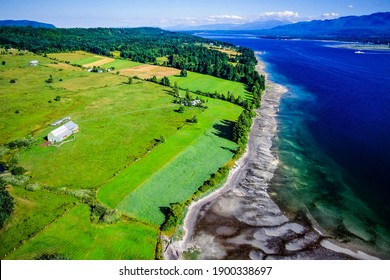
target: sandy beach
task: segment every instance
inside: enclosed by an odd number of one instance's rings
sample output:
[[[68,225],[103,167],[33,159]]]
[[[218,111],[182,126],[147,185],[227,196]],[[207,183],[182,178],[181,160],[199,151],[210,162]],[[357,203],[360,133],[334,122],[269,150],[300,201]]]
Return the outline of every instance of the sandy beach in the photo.
[[[268,193],[269,184],[279,163],[278,159],[272,149],[274,140],[277,130],[277,118],[281,97],[288,89],[269,80],[265,71],[265,65],[259,60],[256,70],[267,77],[266,90],[262,98],[262,104],[260,109],[256,110],[256,116],[253,121],[246,151],[231,171],[224,186],[206,197],[190,205],[183,224],[184,236],[179,240],[171,240],[165,243],[164,254],[164,259],[184,259],[183,253],[196,252],[198,259],[377,259],[372,256],[360,251],[356,248],[346,248],[330,238],[319,226],[314,223],[290,220],[272,199],[272,194]]]

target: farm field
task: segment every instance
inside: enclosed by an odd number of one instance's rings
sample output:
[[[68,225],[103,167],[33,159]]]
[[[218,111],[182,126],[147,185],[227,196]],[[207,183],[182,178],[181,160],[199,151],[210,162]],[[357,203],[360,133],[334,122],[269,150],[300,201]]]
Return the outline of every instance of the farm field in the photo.
[[[55,221],[69,210],[73,208],[77,198],[62,194],[55,194],[42,190],[32,192],[17,186],[10,189],[11,195],[15,198],[16,202],[15,210],[11,218],[5,226],[0,232],[0,258],[2,259],[15,248],[19,247],[22,240],[27,240],[41,231],[49,224]]]
[[[235,144],[227,139],[231,130],[231,125],[241,112],[240,108],[232,104],[217,100],[210,100],[208,104],[209,108],[198,116],[198,124],[193,124],[182,129],[168,139],[165,143],[125,170],[98,191],[98,198],[112,208],[118,207],[123,212],[143,221],[158,225],[165,219],[159,207],[169,207],[169,203],[181,201],[192,194],[213,173],[233,156],[232,150],[236,148]],[[154,196],[158,201],[152,199]],[[209,147],[213,147],[212,151]]]
[[[143,79],[151,78],[154,76],[158,77],[156,78],[161,78],[165,76],[178,75],[180,74],[180,70],[173,68],[151,65],[147,64],[143,64],[141,65],[129,68],[123,69],[120,72],[121,75],[130,76],[137,76]]]
[[[73,51],[75,52],[60,53],[56,53],[48,54],[48,57],[57,59],[61,61],[67,61],[71,63],[75,63],[79,61],[86,60],[87,62],[88,63],[99,60],[97,57],[96,59],[94,54],[93,54],[82,51]]]
[[[107,68],[115,67],[115,71],[120,70],[127,68],[131,68],[131,67],[143,65],[143,64],[136,62],[134,62],[129,60],[121,59],[115,59],[114,61],[101,65],[102,67]]]
[[[157,229],[143,224],[124,220],[115,224],[109,225],[104,225],[94,224],[89,222],[89,208],[85,205],[78,205],[71,210],[57,221],[46,228],[14,252],[7,256],[7,259],[33,259],[44,254],[60,254],[72,260],[127,260],[134,259],[141,260],[154,258],[154,251],[156,244]]]
[[[1,259],[6,255],[10,259],[29,259],[38,257],[43,254],[60,254],[72,259],[153,259],[160,225],[164,220],[162,209],[172,203],[184,200],[197,190],[216,170],[230,160],[237,145],[230,140],[232,126],[243,109],[228,102],[209,98],[206,110],[195,107],[186,107],[183,113],[176,112],[180,105],[173,103],[172,89],[139,79],[133,79],[133,84],[128,84],[127,75],[140,77],[169,76],[172,85],[177,77],[179,86],[185,89],[177,69],[142,64],[120,59],[111,59],[100,65],[105,68],[112,67],[121,71],[121,76],[110,73],[90,73],[84,69],[50,59],[51,57],[72,63],[82,62],[87,63],[102,62],[104,58],[97,60],[94,55],[83,52],[49,54],[47,58],[26,52],[22,55],[2,55],[1,59],[7,61],[0,68],[0,145],[32,134],[37,141],[32,147],[20,151],[17,155],[18,162],[26,171],[31,183],[38,183],[40,190],[28,191],[22,186],[15,186],[11,191],[17,202],[14,215],[0,232],[0,240],[8,243],[0,251]],[[100,203],[119,210],[123,216],[119,222],[112,224],[97,224],[90,221],[90,205],[70,193],[91,189]],[[81,130],[75,135],[76,139],[57,148],[45,146],[45,138],[53,128],[49,124],[60,118],[69,115]],[[185,81],[192,86],[198,84],[213,91],[246,93],[242,84],[190,72]],[[39,66],[28,66],[30,60],[39,60]],[[197,123],[188,123],[193,116],[197,117]],[[51,213],[44,217],[45,209]],[[227,82],[222,86],[218,82]]]
[[[204,92],[208,92],[213,93],[216,91],[221,94],[227,95],[228,90],[236,97],[240,96],[245,99],[250,99],[251,97],[250,93],[246,89],[244,84],[237,82],[226,80],[211,76],[188,71],[188,77],[181,77],[178,75],[169,76],[171,84],[177,82],[179,87],[185,89],[187,88],[194,92],[198,90]]]

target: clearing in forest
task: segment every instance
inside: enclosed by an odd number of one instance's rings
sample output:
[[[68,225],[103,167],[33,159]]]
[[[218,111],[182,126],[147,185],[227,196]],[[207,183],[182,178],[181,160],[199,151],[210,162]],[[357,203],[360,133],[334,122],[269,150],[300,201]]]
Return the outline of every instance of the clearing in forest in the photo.
[[[124,69],[123,68],[120,72],[121,75],[130,76],[136,76],[144,79],[149,78],[156,76],[157,78],[161,78],[165,76],[178,75],[180,74],[180,70],[173,68],[144,64],[142,65]]]

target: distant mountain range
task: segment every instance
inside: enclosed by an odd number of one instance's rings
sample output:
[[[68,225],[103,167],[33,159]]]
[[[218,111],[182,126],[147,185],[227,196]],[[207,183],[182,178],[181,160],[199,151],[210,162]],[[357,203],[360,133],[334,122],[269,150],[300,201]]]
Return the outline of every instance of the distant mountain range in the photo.
[[[277,20],[259,21],[242,24],[219,24],[195,26],[179,26],[167,28],[172,31],[205,31],[215,33],[222,31],[226,33],[234,34],[246,32],[263,37],[280,38],[326,39],[367,41],[383,43],[390,43],[390,12],[382,12],[369,15],[357,16],[348,16],[330,20],[316,20],[305,22],[292,23],[284,20]],[[55,28],[54,25],[35,21],[23,20],[1,20],[0,26],[28,26],[46,28]]]
[[[390,39],[390,12],[384,12],[382,13],[377,13],[369,15],[359,16],[349,16],[331,20],[316,20],[308,22],[302,22],[276,27],[266,30],[260,30],[256,33],[261,35],[279,37],[315,38],[348,39],[358,38],[371,39],[379,38],[384,39]]]
[[[248,23],[240,24],[220,24],[202,25],[196,26],[180,25],[168,28],[166,29],[173,31],[209,31],[214,30],[225,31],[229,30],[229,31],[233,30],[240,31],[256,30],[263,29],[269,29],[278,26],[286,25],[287,24],[291,24],[292,22],[285,20],[268,20],[266,21],[257,21]]]
[[[0,20],[0,26],[23,26],[27,27],[29,26],[37,28],[56,28],[54,25],[40,22],[27,20]]]
[[[222,30],[224,34],[237,34],[245,32],[264,37],[279,38],[294,38],[317,39],[352,40],[386,43],[390,43],[390,12],[382,12],[369,15],[357,16],[349,16],[328,20],[316,20],[305,22],[292,23],[287,21],[278,21],[280,20],[255,22],[244,24],[227,24],[207,25],[192,27],[178,28],[175,30],[186,31],[206,31],[212,33],[218,33]]]

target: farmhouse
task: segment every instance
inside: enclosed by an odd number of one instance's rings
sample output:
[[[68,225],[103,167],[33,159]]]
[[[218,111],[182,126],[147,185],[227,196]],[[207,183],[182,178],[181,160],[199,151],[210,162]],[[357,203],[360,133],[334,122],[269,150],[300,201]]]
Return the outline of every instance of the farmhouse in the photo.
[[[29,62],[29,65],[32,66],[37,66],[38,65],[38,61],[37,60],[33,60]]]
[[[64,140],[71,135],[75,134],[79,129],[78,125],[71,121],[68,122],[52,131],[48,134],[48,141],[52,143],[62,142]]]

